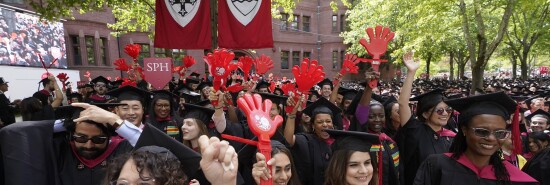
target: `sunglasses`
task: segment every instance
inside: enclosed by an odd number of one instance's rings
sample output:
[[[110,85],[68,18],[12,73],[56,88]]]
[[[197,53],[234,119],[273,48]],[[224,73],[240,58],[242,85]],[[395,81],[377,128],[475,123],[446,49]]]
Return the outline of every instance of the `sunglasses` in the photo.
[[[487,129],[483,128],[471,128],[474,132],[475,135],[482,138],[488,138],[491,134],[495,136],[496,139],[504,139],[508,138],[511,134],[510,131],[506,130],[499,130],[491,131]]]
[[[446,113],[450,114],[454,111],[451,107],[447,107],[445,108],[441,108],[435,109],[435,112],[439,115],[443,115],[444,112],[448,112]]]
[[[75,142],[82,143],[86,143],[90,140],[95,144],[102,144],[106,142],[107,141],[107,137],[105,136],[96,136],[89,138],[87,136],[79,135],[73,135],[72,137]]]

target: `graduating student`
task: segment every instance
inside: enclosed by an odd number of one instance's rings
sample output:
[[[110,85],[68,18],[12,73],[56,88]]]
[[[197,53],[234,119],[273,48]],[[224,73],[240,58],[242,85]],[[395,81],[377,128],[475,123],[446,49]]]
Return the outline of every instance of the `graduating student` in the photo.
[[[151,97],[152,93],[143,90],[132,86],[127,85],[108,92],[107,94],[111,96],[116,97],[116,101],[125,105],[115,106],[114,112],[123,119],[128,121],[132,123],[139,128],[143,128],[144,126],[143,122],[145,118],[146,108]]]
[[[253,164],[252,173],[254,180],[256,185],[260,185],[260,179],[266,180],[271,176],[273,184],[290,185],[301,185],[295,165],[294,160],[290,151],[286,146],[281,143],[277,141],[272,140],[271,143],[272,148],[271,155],[271,160],[267,162],[264,155],[260,153],[256,153],[256,163]],[[268,169],[268,165],[271,165],[271,169]]]
[[[181,131],[182,119],[178,115],[176,110],[176,106],[175,99],[179,99],[176,95],[169,92],[165,90],[160,90],[156,91],[153,91],[154,95],[149,108],[149,113],[145,124],[150,124],[160,130],[164,132],[171,137],[181,142]]]
[[[510,119],[510,114],[515,111],[517,104],[504,93],[501,92],[445,101],[447,104],[453,107],[460,112],[459,121],[459,131],[450,149],[450,153],[438,154],[429,157],[421,164],[413,184],[418,185],[457,184],[479,185],[500,184],[537,184],[537,181],[528,175],[522,172],[515,166],[502,159],[498,152],[500,146],[511,134],[506,128],[507,125],[506,120]],[[519,133],[514,134],[519,136]]]
[[[379,161],[376,156],[377,156],[376,152],[370,152],[377,150],[372,148],[374,144],[379,146],[380,142],[377,135],[360,132],[350,131],[345,131],[326,129],[325,131],[331,135],[335,140],[331,147],[333,152],[333,154],[326,170],[325,181],[324,185],[358,184],[379,185],[379,176],[378,165]]]
[[[94,92],[91,96],[87,98],[86,102],[91,103],[105,103],[112,98],[108,95],[106,95],[106,94],[108,90],[108,85],[112,82],[106,78],[102,76],[99,76],[91,80],[91,84],[92,83],[94,88]]]
[[[533,132],[529,134],[529,148],[533,155],[533,156],[525,165],[522,169],[522,171],[528,174],[532,177],[539,181],[542,185],[550,184],[550,171],[549,167],[550,163],[550,137],[546,133],[540,132]]]
[[[341,109],[336,106],[328,100],[324,98],[320,98],[315,102],[305,108],[302,112],[311,116],[311,127],[312,132],[295,134],[295,119],[289,115],[284,130],[284,137],[291,147],[294,157],[299,159],[296,164],[302,183],[308,185],[316,185],[324,183],[325,171],[332,153],[330,146],[334,140],[330,136],[324,129],[334,129],[335,127],[333,123],[335,119],[338,119]],[[301,101],[296,103],[300,105]]]
[[[44,89],[41,90],[34,93],[33,97],[40,99],[43,105],[49,105],[54,109],[62,105],[63,98],[63,94],[56,81],[55,75],[54,77],[53,75],[43,79],[38,83],[43,85]]]
[[[333,91],[333,84],[331,80],[327,78],[317,84],[321,89],[321,91],[320,96],[323,97],[328,100],[331,98],[331,95]]]
[[[8,91],[8,82],[3,79],[5,78],[1,77],[0,78],[0,128],[3,124],[5,126],[10,124],[15,123],[15,117],[14,113],[15,109],[14,106],[6,96],[4,93]]]
[[[419,66],[419,62],[413,59],[413,53],[410,52],[404,55],[404,62],[408,69],[407,77],[405,79],[398,102],[399,104],[399,112],[402,128],[398,131],[396,141],[399,147],[401,159],[404,166],[404,181],[406,185],[412,184],[418,168],[421,163],[431,154],[440,154],[448,151],[453,139],[456,134],[443,128],[447,123],[453,110],[443,101],[446,99],[441,90],[437,89],[423,94],[410,99],[410,101],[418,101],[418,106],[416,112],[416,118],[412,115],[409,103],[414,75]]]
[[[550,127],[550,113],[547,112],[541,109],[539,109],[537,110],[525,117],[529,122],[530,128],[532,132],[542,132],[547,131]]]

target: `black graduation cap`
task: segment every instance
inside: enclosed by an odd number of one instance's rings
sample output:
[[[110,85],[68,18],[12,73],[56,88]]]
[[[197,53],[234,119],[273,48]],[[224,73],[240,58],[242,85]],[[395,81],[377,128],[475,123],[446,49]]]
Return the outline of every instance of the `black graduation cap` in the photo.
[[[525,117],[528,121],[529,120],[533,117],[537,115],[541,115],[545,116],[549,119],[550,119],[550,113],[547,112],[541,109],[539,109],[534,112]],[[550,120],[547,120],[549,121],[550,121]]]
[[[118,98],[117,99],[117,101],[130,100],[137,100],[141,102],[142,106],[147,107],[147,105],[151,99],[152,93],[132,86],[127,85],[110,91],[105,94]]]
[[[211,105],[211,101],[207,99],[207,100],[200,101],[195,104],[196,105],[204,107],[208,105]]]
[[[197,93],[193,92],[182,92],[180,95],[180,97],[183,97],[186,101],[188,103],[195,103],[200,101],[201,97],[201,95]]]
[[[459,120],[468,121],[474,116],[482,114],[498,115],[503,117],[506,121],[509,119],[511,114],[513,114],[517,106],[516,102],[503,92],[498,92],[496,93],[486,94],[457,99],[446,100],[445,102],[454,109],[460,112]]]
[[[461,98],[463,97],[463,93],[457,93],[453,94],[451,94],[447,97],[450,99],[454,99]]]
[[[79,116],[81,111],[85,109],[82,108],[69,105],[67,106],[61,106],[56,108],[54,112],[55,114],[55,119],[77,119]],[[109,108],[123,105],[127,105],[128,104],[120,103],[90,103],[90,105],[94,105],[101,108],[105,110],[109,110]]]
[[[360,90],[352,100],[352,101],[348,107],[348,108],[349,109],[345,110],[345,114],[351,115],[355,115],[356,110],[359,104],[361,97],[363,96],[364,90]]]
[[[313,118],[318,114],[320,113],[329,114],[334,117],[339,114],[342,110],[328,100],[324,98],[319,98],[319,99],[311,104],[306,106],[306,107],[302,112],[307,115],[308,115]]]
[[[284,94],[284,92],[281,88],[277,87],[276,87],[272,93],[275,94],[278,90],[282,96]]]
[[[152,146],[163,147],[164,149],[168,149],[171,153],[175,155],[180,162],[187,176],[193,176],[199,170],[201,157],[200,154],[194,151],[190,148],[184,145],[180,142],[167,135],[163,132],[151,125],[146,125],[143,130],[135,146],[136,150],[145,150],[153,152],[164,152],[166,151],[160,148],[150,147],[146,146]]]
[[[442,101],[446,99],[446,98],[443,93],[445,91],[441,89],[436,89],[431,91],[417,96],[413,98],[410,98],[410,101],[418,101],[416,114],[418,117],[422,117],[421,114],[431,108],[435,106]]]
[[[202,82],[198,85],[197,90],[201,90],[207,87],[211,87],[213,86],[212,82],[208,81],[204,81]]]
[[[529,97],[528,96],[511,96],[511,98],[518,102],[521,102],[527,100],[525,99],[529,99]]]
[[[389,104],[393,102],[397,102],[398,101],[394,96],[390,96],[382,103],[385,108],[388,104]]]
[[[269,82],[262,80],[260,81],[259,81],[256,87],[256,90],[258,90],[262,88],[267,88],[269,92],[269,88],[271,84]]]
[[[200,78],[200,74],[196,72],[192,72],[189,76],[197,78]]]
[[[332,152],[340,150],[348,150],[364,152],[376,151],[375,149],[371,150],[371,146],[380,144],[380,140],[378,135],[366,133],[367,132],[347,131],[338,130],[330,129],[323,130],[328,133],[331,137],[335,139],[335,142],[331,145]]]
[[[67,94],[67,97],[69,100],[73,98],[78,98],[80,102],[81,101],[83,100],[83,97],[80,93],[75,92]]]
[[[203,122],[203,123],[207,125],[209,124],[215,111],[214,109],[204,107],[192,104],[186,103],[184,103],[185,115],[183,115],[183,119],[192,118],[197,119]]]
[[[111,89],[115,89],[119,87],[121,84],[122,86],[123,80],[114,80],[116,81],[112,81],[110,82],[111,88]]]
[[[327,78],[325,78],[325,79],[318,83],[317,85],[322,88],[324,84],[325,85],[330,85],[331,89],[333,88],[333,84],[331,80]]]
[[[338,94],[341,94],[343,96],[343,100],[353,100],[356,95],[357,95],[358,91],[354,89],[348,88],[346,88],[340,87],[338,91]]]
[[[159,96],[164,97],[168,99],[175,99],[179,98],[179,96],[166,90],[154,90],[156,91],[152,91],[153,95],[153,98]]]
[[[102,76],[99,76],[95,78],[90,81],[94,84],[95,84],[99,82],[102,82],[106,84],[109,84],[111,81],[106,78]]]
[[[200,80],[196,78],[186,78],[185,81],[186,84],[199,84],[200,82]]]
[[[262,95],[261,96],[263,100],[268,99],[272,101],[272,103],[277,104],[287,105],[286,104],[287,99],[288,101],[288,97],[286,96],[282,96],[269,93],[256,93],[260,95]]]
[[[309,89],[310,97],[312,96],[310,95],[315,95],[318,99],[320,96],[320,95],[317,90],[313,89],[311,89],[310,91]]]
[[[524,101],[528,108],[529,109],[531,109],[531,104],[533,100],[540,97],[541,96],[534,96],[529,98]]]

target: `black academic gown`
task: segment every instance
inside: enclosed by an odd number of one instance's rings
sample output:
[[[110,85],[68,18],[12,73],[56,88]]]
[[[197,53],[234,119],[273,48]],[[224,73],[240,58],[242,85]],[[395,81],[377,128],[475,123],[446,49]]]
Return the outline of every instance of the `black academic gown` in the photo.
[[[546,185],[550,184],[550,149],[546,148],[538,153],[529,160],[525,165],[522,170],[523,171],[531,176],[540,182],[541,185]]]
[[[424,161],[418,170],[418,172],[414,181],[414,185],[496,185],[497,181],[495,177],[492,165],[489,165],[479,169],[469,161],[465,155],[463,155],[457,159],[452,159],[450,153],[438,154],[431,156]],[[538,184],[535,179],[522,172],[516,167],[506,161],[502,161],[509,174],[512,185],[533,185]]]
[[[400,164],[400,157],[399,150],[397,146],[394,141],[390,139],[391,138],[384,133],[380,134],[380,139],[381,143],[384,148],[382,152],[383,170],[382,174],[383,180],[383,185],[399,185],[403,183],[403,168]]]
[[[171,119],[169,120],[158,121],[153,118],[154,119],[149,118],[146,123],[147,124],[152,125],[165,133],[169,136],[175,139],[180,142],[183,142],[182,133],[181,127],[183,122],[181,118],[177,117],[171,117]]]
[[[430,154],[440,154],[448,151],[453,140],[454,136],[451,131],[446,130],[446,132],[438,133],[434,131],[426,124],[416,119],[412,118],[398,131],[397,138],[397,142],[400,152],[401,159],[404,169],[404,179],[405,185],[411,185],[416,175],[418,167]]]
[[[8,125],[14,123],[15,121],[14,108],[11,107],[9,99],[3,93],[1,94],[0,95],[0,119],[3,123],[4,125]]]
[[[298,174],[303,185],[324,185],[324,174],[330,160],[332,153],[331,149],[329,144],[324,141],[316,136],[312,134],[295,134],[295,143],[291,150],[293,157],[295,161]]]

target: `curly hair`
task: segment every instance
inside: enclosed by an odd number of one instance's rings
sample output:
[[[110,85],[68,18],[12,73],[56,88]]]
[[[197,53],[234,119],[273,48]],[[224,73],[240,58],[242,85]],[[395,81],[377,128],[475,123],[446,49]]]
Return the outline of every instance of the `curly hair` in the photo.
[[[153,152],[145,150],[138,150],[131,153],[127,153],[112,160],[109,164],[103,184],[108,185],[112,182],[116,181],[120,175],[122,169],[126,162],[133,161],[142,180],[150,180],[151,178],[155,180],[156,184],[165,185],[179,185],[188,183],[187,181],[187,177],[183,170],[184,168],[179,161],[173,154]],[[150,177],[145,177],[145,172],[148,172]]]

